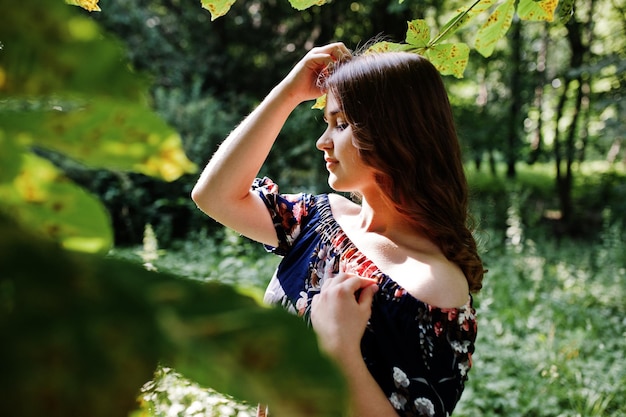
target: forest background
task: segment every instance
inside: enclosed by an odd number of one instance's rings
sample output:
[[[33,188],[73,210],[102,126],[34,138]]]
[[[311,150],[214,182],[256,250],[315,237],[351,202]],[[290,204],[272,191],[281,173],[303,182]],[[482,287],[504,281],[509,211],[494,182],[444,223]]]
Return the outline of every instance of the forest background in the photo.
[[[353,50],[380,35],[393,42],[404,41],[409,20],[424,19],[435,33],[466,3],[455,1],[369,1],[335,2],[297,12],[287,1],[236,1],[226,15],[215,20],[196,3],[172,0],[113,0],[101,3],[102,13],[90,13],[64,5],[43,11],[31,0],[24,0],[24,7],[0,16],[0,132],[4,213],[63,243],[64,250],[11,225],[3,225],[0,288],[0,325],[15,343],[0,353],[7,366],[0,387],[26,416],[25,398],[48,406],[47,412],[97,408],[105,415],[115,415],[97,397],[128,397],[146,381],[138,413],[161,415],[244,415],[250,411],[240,401],[220,400],[173,370],[249,401],[259,396],[285,402],[280,388],[288,387],[295,400],[284,409],[302,412],[309,384],[297,389],[287,383],[269,389],[266,382],[309,371],[312,385],[320,385],[319,375],[285,360],[268,372],[267,357],[253,355],[245,346],[271,346],[282,355],[288,347],[275,341],[289,332],[299,335],[296,324],[283,317],[265,317],[262,308],[248,305],[271,275],[277,260],[263,255],[262,249],[228,232],[200,213],[188,197],[198,172],[222,140],[310,47],[341,39]],[[468,389],[456,415],[617,416],[626,414],[624,354],[626,350],[625,277],[626,172],[624,87],[626,6],[618,0],[565,1],[571,8],[557,9],[554,22],[512,20],[510,29],[487,58],[472,50],[462,78],[445,76],[464,148],[473,197],[472,209],[488,272],[484,290],[477,298],[482,330]],[[321,113],[307,104],[296,109],[262,171],[288,190],[327,191],[326,174],[313,143],[323,129]],[[70,180],[96,199],[102,213],[80,198],[54,200],[52,191],[33,204],[39,208],[48,205],[52,210],[34,213],[16,200],[12,186],[24,195],[25,165],[13,161],[23,147],[51,165],[57,186]],[[128,135],[142,139],[122,149],[143,155],[125,163],[119,155],[98,149],[89,157],[87,131],[97,137],[104,127],[116,128],[108,148]],[[233,319],[213,318],[232,310],[244,305],[249,323],[237,330],[190,331],[199,316],[232,326]],[[72,132],[72,121],[42,122],[32,114],[80,114],[90,99],[101,103],[79,132]],[[224,301],[216,311],[195,311],[183,307],[206,280],[223,282],[195,303]],[[64,30],[76,37],[113,45],[110,49],[86,48],[63,55]],[[474,45],[477,32],[489,14],[483,14],[454,34],[453,41]],[[134,263],[160,271],[159,285],[176,285],[181,296],[155,296],[153,273],[129,266]],[[124,62],[141,81],[138,85],[110,75],[111,62]],[[279,327],[279,320],[287,320],[284,332],[268,331],[270,339],[240,336],[247,331]],[[61,91],[73,91],[69,96],[36,88],[57,73]],[[101,255],[76,261],[74,253],[89,240]],[[91,309],[92,294],[79,289],[87,284],[102,292],[98,311]],[[68,239],[81,226],[101,239]],[[120,333],[120,323],[136,313],[138,303],[143,315]],[[110,379],[97,383],[106,364],[116,363]],[[122,384],[118,377],[130,365],[137,375]],[[315,358],[314,339],[302,336],[308,342],[302,351]],[[64,220],[49,226],[54,212],[63,212]],[[75,212],[59,208],[68,201],[77,202]],[[121,399],[118,411],[138,408]],[[21,40],[22,55],[16,55],[13,38]],[[67,268],[79,274],[64,282]],[[129,101],[141,102],[141,111],[127,105]],[[24,83],[9,83],[16,72]],[[75,263],[91,265],[88,274]],[[77,276],[90,278],[77,287]],[[328,388],[341,385],[331,377]],[[40,350],[24,349],[36,343]]]

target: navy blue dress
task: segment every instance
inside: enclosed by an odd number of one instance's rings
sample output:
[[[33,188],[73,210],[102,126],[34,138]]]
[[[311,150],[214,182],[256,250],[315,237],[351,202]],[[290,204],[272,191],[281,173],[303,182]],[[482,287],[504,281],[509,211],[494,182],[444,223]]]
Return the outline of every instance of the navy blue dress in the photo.
[[[273,220],[279,241],[278,247],[268,249],[283,257],[266,290],[265,302],[280,305],[310,321],[311,298],[319,292],[325,278],[341,271],[377,279],[379,289],[373,299],[371,316],[361,342],[362,355],[368,369],[400,416],[449,416],[460,398],[470,368],[477,328],[474,309],[469,294],[467,304],[459,308],[439,308],[420,301],[407,292],[388,276],[380,271],[373,262],[363,255],[349,239],[333,217],[327,195],[298,194],[294,195],[279,194],[277,185],[267,178],[255,180],[253,187],[264,201]]]

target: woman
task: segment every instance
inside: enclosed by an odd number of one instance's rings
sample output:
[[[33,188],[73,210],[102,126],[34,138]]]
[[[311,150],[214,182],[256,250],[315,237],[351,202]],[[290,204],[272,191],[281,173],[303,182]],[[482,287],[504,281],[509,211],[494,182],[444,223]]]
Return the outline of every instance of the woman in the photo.
[[[351,411],[354,416],[445,416],[451,414],[463,390],[474,349],[476,326],[470,293],[480,290],[483,270],[472,235],[467,226],[467,185],[450,107],[441,78],[435,68],[425,59],[412,53],[373,53],[354,57],[342,43],[334,43],[312,49],[228,137],[205,168],[192,193],[193,200],[209,216],[248,237],[265,244],[284,257],[266,292],[266,301],[280,304],[310,320],[323,350],[334,359],[347,378],[351,399]],[[358,194],[359,204],[335,193],[326,195],[280,194],[273,181],[256,177],[279,132],[292,110],[302,102],[324,94],[328,95],[324,112],[327,129],[315,143],[326,161],[329,185],[336,191]]]

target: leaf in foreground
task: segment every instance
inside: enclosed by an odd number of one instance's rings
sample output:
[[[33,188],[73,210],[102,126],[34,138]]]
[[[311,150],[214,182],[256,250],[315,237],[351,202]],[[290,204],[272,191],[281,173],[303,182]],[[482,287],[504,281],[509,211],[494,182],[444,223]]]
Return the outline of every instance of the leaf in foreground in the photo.
[[[300,319],[280,309],[267,308],[229,286],[203,283],[147,271],[138,265],[87,254],[65,251],[55,244],[41,240],[20,229],[2,217],[0,224],[0,332],[10,343],[0,343],[0,355],[6,363],[0,376],[0,388],[3,393],[3,413],[24,417],[83,415],[98,417],[127,417],[129,412],[137,408],[136,399],[142,385],[151,378],[158,363],[163,363],[202,384],[253,404],[257,401],[267,403],[275,416],[340,416],[344,409],[345,390],[339,373],[319,351],[314,334]]]

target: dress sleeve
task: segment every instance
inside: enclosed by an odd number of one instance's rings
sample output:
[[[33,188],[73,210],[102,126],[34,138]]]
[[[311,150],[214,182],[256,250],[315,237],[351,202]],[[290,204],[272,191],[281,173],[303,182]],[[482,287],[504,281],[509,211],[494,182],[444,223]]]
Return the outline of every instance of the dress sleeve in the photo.
[[[306,218],[308,211],[306,194],[280,194],[278,187],[271,179],[266,177],[255,179],[252,186],[252,190],[257,192],[263,201],[269,212],[274,225],[279,243],[277,247],[266,245],[266,249],[271,252],[283,256],[289,251],[292,246],[294,241],[300,233],[302,221]]]

